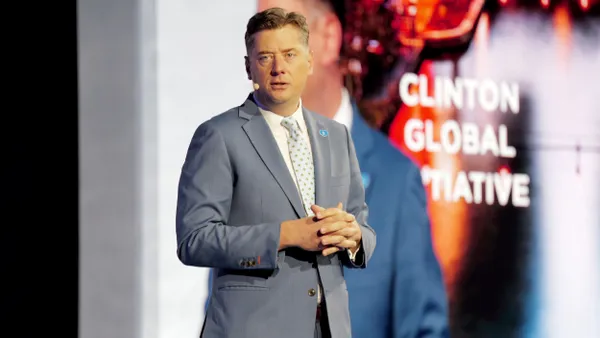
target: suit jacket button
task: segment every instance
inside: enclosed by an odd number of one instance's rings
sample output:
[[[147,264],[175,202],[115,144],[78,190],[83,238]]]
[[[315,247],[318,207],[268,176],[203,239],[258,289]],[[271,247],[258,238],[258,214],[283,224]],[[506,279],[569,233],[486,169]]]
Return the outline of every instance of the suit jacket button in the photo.
[[[313,288],[312,288],[308,290],[308,294],[310,297],[314,297],[316,294],[316,290]]]

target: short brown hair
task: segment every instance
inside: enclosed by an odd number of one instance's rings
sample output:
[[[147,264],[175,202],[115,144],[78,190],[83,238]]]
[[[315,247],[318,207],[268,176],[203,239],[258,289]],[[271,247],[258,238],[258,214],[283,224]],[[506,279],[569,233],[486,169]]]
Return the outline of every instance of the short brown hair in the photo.
[[[245,37],[245,45],[248,52],[253,47],[255,34],[261,31],[278,29],[286,26],[291,25],[297,28],[301,31],[301,35],[302,43],[308,46],[309,34],[309,30],[308,25],[304,16],[296,12],[288,12],[281,8],[275,7],[256,13],[248,22]]]

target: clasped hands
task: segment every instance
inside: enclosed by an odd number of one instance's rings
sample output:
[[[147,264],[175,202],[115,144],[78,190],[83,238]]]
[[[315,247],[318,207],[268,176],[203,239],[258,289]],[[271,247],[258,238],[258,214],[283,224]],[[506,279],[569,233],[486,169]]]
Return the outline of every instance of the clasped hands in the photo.
[[[362,238],[361,230],[353,215],[346,212],[342,209],[342,203],[340,203],[334,208],[324,208],[317,205],[310,206],[315,215],[292,221],[282,223],[282,236],[285,231],[287,236],[282,237],[282,241],[286,241],[289,245],[281,245],[286,246],[296,246],[308,251],[321,251],[324,256],[330,255],[342,250],[349,249],[353,254],[357,250]]]
[[[316,224],[321,224],[320,228],[318,232],[322,249],[322,254],[325,256],[332,254],[342,249],[348,249],[354,253],[361,241],[362,237],[361,230],[356,221],[354,216],[346,212],[342,209],[341,201],[336,208],[326,209],[314,204],[311,208],[317,220]]]

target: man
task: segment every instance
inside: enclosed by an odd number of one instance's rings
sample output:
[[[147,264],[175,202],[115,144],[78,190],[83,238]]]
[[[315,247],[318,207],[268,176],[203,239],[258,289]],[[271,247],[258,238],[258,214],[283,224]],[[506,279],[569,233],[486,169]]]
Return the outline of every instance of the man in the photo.
[[[304,16],[275,8],[258,13],[249,20],[245,37],[247,50],[246,67],[248,78],[253,81],[255,90],[243,104],[217,116],[199,126],[192,139],[182,170],[178,194],[177,221],[178,257],[186,265],[214,268],[212,289],[201,337],[251,338],[278,337],[351,337],[351,331],[346,284],[342,266],[352,269],[365,268],[374,251],[376,240],[375,232],[366,222],[367,213],[361,176],[352,139],[345,126],[304,109],[300,97],[313,66],[313,57],[308,48],[309,31]]]
[[[338,66],[342,41],[343,1],[330,2],[323,0],[259,0],[258,5],[259,10],[273,6],[277,6],[304,14],[310,24],[311,35],[310,46],[314,53],[314,73],[309,79],[302,96],[304,106],[317,113],[340,122],[347,126],[351,132],[363,177],[369,211],[368,222],[378,234],[377,249],[370,262],[368,275],[348,269],[345,275],[349,293],[353,337],[385,338],[394,337],[444,337],[448,335],[448,320],[447,299],[440,267],[433,250],[429,218],[427,213],[426,196],[418,167],[389,143],[384,135],[368,126],[342,84],[342,75]]]

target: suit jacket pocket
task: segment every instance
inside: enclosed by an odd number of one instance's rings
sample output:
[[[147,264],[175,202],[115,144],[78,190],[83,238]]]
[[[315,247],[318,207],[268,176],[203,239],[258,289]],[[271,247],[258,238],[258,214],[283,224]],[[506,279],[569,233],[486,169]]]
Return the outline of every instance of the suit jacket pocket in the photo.
[[[270,289],[266,286],[256,285],[239,283],[226,283],[228,284],[219,285],[217,289],[219,291],[266,291]]]
[[[267,280],[271,273],[265,270],[249,270],[245,271],[239,270],[228,270],[224,273],[220,273],[214,284],[219,291],[230,290],[268,290]]]

